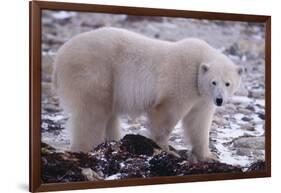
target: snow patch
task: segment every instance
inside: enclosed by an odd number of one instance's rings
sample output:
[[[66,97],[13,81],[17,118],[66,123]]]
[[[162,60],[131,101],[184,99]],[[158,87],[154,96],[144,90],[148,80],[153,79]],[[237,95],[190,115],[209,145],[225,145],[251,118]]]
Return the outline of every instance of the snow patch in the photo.
[[[115,180],[120,179],[121,175],[121,173],[116,173],[116,174],[106,177],[105,180]]]

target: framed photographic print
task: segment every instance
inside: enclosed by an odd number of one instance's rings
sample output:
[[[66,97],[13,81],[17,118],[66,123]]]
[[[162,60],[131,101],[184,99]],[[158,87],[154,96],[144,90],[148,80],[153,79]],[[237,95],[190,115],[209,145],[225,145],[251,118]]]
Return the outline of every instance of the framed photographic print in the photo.
[[[172,183],[266,177],[271,177],[271,17],[263,15],[252,15],[116,6],[39,1],[30,1],[30,8],[30,191],[49,191]]]

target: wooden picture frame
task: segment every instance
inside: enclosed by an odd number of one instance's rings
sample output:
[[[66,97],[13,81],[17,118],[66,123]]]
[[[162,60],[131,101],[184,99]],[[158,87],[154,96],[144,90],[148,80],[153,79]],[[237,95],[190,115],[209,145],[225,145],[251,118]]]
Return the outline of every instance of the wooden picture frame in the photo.
[[[177,183],[203,181],[222,180],[250,178],[271,177],[271,17],[263,15],[250,15],[242,14],[222,13],[206,12],[178,10],[132,7],[116,6],[70,3],[39,1],[29,1],[30,19],[30,96],[30,166],[30,184],[29,189],[31,192],[44,191],[53,191],[81,189],[113,187],[145,185],[158,184]],[[41,103],[41,26],[42,10],[59,10],[83,12],[109,13],[114,14],[142,15],[143,16],[158,16],[175,17],[199,19],[218,20],[226,21],[259,22],[265,24],[265,129],[265,170],[261,171],[256,171],[244,173],[223,173],[185,176],[155,177],[147,179],[140,178],[136,179],[130,179],[106,181],[84,182],[58,183],[52,183],[44,184],[41,180]]]

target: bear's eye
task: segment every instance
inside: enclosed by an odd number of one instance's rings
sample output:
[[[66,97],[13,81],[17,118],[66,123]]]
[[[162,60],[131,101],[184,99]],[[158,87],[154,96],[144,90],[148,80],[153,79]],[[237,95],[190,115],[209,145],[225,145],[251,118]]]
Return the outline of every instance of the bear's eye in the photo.
[[[217,85],[216,81],[212,81],[212,85],[216,86]]]
[[[225,83],[226,87],[229,87],[231,85],[229,84],[231,83],[227,82]]]

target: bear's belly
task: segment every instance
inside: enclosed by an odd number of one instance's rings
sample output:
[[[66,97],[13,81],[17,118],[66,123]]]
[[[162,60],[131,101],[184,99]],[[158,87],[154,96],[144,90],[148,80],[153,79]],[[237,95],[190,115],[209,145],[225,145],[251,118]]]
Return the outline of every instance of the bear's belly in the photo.
[[[113,98],[113,108],[116,113],[121,114],[128,114],[133,116],[137,116],[142,113],[146,112],[154,106],[156,102],[156,91],[154,86],[152,85],[145,85],[145,83],[136,83],[138,82],[133,80],[129,83],[125,84],[126,83],[120,84],[115,84]]]

